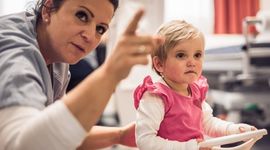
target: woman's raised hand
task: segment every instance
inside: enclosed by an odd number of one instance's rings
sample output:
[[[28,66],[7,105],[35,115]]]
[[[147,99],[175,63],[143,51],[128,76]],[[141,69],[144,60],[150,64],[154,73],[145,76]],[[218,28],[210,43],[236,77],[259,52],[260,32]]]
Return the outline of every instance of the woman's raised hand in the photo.
[[[138,24],[142,17],[145,11],[141,9],[136,12],[136,13],[132,19],[124,32],[120,37],[111,55],[107,60],[105,64],[106,68],[111,71],[109,71],[110,75],[115,75],[115,76],[119,81],[127,76],[131,69],[134,65],[139,64],[145,65],[148,63],[148,59],[147,55],[151,53],[153,49],[157,47],[164,42],[163,38],[155,36],[149,35],[140,35],[136,34],[136,29],[137,31]]]

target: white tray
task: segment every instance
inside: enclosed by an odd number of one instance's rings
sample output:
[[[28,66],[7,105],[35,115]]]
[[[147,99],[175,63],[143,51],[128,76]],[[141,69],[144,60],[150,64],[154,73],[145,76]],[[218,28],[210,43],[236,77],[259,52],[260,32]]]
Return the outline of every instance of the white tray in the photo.
[[[262,129],[258,130],[252,131],[236,134],[220,137],[209,139],[204,141],[200,143],[199,142],[199,147],[209,147],[220,146],[222,145],[234,143],[242,141],[246,141],[243,145],[248,142],[253,145],[254,143],[263,136],[267,134],[267,130],[265,129]],[[253,142],[249,139],[252,139],[254,142]]]

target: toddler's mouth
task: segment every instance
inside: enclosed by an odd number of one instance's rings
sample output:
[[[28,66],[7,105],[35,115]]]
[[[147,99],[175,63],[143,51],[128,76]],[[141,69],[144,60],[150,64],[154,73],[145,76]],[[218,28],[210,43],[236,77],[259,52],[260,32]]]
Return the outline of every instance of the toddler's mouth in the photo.
[[[198,74],[194,71],[186,71],[185,74],[191,74],[189,73]]]

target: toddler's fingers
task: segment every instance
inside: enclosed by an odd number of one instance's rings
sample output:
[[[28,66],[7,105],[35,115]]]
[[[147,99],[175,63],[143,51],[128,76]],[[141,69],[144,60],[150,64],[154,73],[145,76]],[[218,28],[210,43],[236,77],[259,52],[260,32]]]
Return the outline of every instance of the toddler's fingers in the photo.
[[[245,128],[242,126],[239,127],[240,133],[241,133],[245,132]]]
[[[240,133],[243,133],[244,132],[257,130],[257,128],[256,127],[245,124],[241,124],[239,128]]]
[[[199,138],[195,140],[199,143],[205,140],[202,140],[204,139]]]
[[[251,126],[251,130],[253,131],[258,129],[257,128],[253,126]]]

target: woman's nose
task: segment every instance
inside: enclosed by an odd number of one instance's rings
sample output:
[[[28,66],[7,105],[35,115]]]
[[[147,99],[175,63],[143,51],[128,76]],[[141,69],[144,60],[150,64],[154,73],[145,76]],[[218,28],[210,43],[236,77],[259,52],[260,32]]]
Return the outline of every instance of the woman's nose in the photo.
[[[95,27],[91,25],[90,27],[88,26],[81,34],[82,38],[87,42],[90,42],[91,40],[91,39],[95,38],[95,31],[96,31]]]

